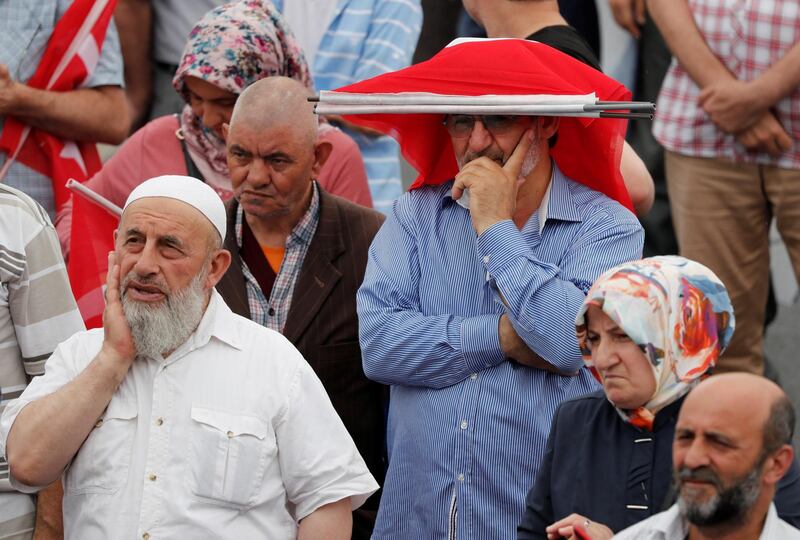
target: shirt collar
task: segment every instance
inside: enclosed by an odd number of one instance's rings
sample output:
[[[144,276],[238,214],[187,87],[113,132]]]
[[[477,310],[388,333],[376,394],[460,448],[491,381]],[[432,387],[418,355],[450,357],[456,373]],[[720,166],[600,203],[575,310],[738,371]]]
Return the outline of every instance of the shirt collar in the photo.
[[[210,341],[212,336],[234,348],[241,350],[241,338],[238,332],[238,328],[235,324],[235,316],[216,289],[213,289],[207,308],[198,326],[188,340],[189,351],[202,347]]]
[[[688,525],[681,515],[677,502],[667,510],[653,516],[651,524],[652,530],[656,531],[662,534],[665,539],[681,538],[686,538],[688,531]]]
[[[667,539],[678,538],[686,538],[688,534],[689,530],[688,524],[681,514],[677,502],[666,511],[656,515],[652,518],[652,529],[663,534],[663,538]],[[777,538],[779,518],[774,503],[771,503],[760,536],[760,540],[767,540],[771,538]]]
[[[561,171],[553,159],[551,178],[538,210],[539,231],[540,235],[547,219],[551,218],[566,221],[580,222],[582,220],[572,196],[568,179]],[[440,208],[455,202],[452,196],[452,187],[441,194]]]
[[[319,219],[320,199],[318,186],[316,181],[312,181],[312,195],[310,204],[306,212],[290,233],[286,241],[287,246],[292,243],[309,244],[313,238]],[[237,245],[242,247],[242,230],[243,210],[241,205],[237,205],[236,211],[235,228],[235,234]]]

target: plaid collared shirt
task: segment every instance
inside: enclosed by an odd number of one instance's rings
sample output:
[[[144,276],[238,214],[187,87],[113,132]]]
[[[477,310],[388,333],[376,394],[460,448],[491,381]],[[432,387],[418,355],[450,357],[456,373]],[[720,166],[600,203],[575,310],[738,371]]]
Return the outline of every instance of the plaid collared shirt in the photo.
[[[739,80],[753,80],[784,56],[800,38],[800,2],[796,0],[688,0],[696,23],[709,48]],[[774,159],[765,152],[749,152],[731,136],[717,129],[697,102],[700,90],[674,58],[659,95],[653,133],[668,150],[690,156],[728,159],[735,162],[767,164],[785,168],[800,169],[800,146],[795,144],[794,148]],[[774,111],[781,124],[795,141],[800,140],[800,87],[775,105]]]
[[[244,261],[242,261],[242,269],[245,277],[249,308],[252,320],[266,327],[282,333],[286,322],[296,281],[319,221],[319,193],[317,185],[314,180],[311,203],[306,213],[294,228],[286,240],[284,257],[274,283],[269,300]],[[243,211],[240,205],[237,210],[235,229],[237,245],[242,248],[242,227]]]

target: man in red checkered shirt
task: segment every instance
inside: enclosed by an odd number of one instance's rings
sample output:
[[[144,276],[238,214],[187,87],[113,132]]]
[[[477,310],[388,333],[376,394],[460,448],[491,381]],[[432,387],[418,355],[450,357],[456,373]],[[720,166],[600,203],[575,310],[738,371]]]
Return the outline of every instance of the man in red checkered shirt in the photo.
[[[648,9],[675,57],[659,96],[653,133],[666,150],[666,174],[675,228],[682,255],[700,261],[719,275],[729,289],[736,315],[737,331],[718,368],[722,371],[744,370],[759,374],[763,372],[763,326],[769,276],[769,227],[773,216],[788,249],[796,275],[800,276],[800,77],[800,2],[793,0],[648,0]]]

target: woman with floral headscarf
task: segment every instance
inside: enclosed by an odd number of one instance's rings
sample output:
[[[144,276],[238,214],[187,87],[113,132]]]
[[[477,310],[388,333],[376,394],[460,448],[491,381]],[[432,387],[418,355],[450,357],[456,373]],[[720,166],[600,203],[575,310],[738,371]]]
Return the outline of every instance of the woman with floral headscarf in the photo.
[[[121,207],[134,187],[149,178],[167,174],[188,175],[203,179],[226,200],[232,196],[221,126],[229,121],[236,100],[247,86],[268,76],[284,76],[299,80],[311,90],[313,86],[308,66],[300,48],[282,16],[269,0],[243,0],[220,6],[208,12],[192,30],[173,81],[174,87],[187,103],[181,114],[164,116],[153,120],[132,135],[95,176],[86,182],[86,186]],[[363,162],[355,141],[334,127],[320,123],[319,140],[331,142],[333,149],[317,181],[328,192],[369,207],[372,203]],[[72,203],[70,200],[58,214],[56,225],[64,254],[68,252],[71,223]]]
[[[544,458],[526,502],[526,511],[518,530],[518,538],[582,538],[603,539],[666,508],[672,477],[672,443],[676,419],[685,395],[707,374],[732,338],[735,317],[725,287],[711,271],[699,263],[671,255],[630,262],[607,271],[592,286],[576,319],[577,338],[587,366],[604,388],[594,394],[562,403],[555,414]],[[780,516],[794,525],[800,518],[800,473],[796,462],[782,481],[775,500]]]

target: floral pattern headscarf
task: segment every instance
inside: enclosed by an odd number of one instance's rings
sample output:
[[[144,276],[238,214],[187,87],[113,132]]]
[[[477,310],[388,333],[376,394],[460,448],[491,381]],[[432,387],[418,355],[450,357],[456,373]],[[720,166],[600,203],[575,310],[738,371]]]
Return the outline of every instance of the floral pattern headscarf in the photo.
[[[735,326],[735,319],[730,299],[724,285],[714,273],[699,263],[677,256],[663,256],[630,262],[609,270],[599,277],[592,286],[576,319],[576,332],[584,361],[598,381],[602,381],[591,360],[591,352],[587,342],[587,328],[586,313],[590,304],[598,307],[616,323],[643,351],[651,366],[656,383],[654,394],[645,405],[635,410],[616,409],[623,419],[638,427],[651,430],[656,413],[685,395],[715,363],[730,342]]]
[[[227,176],[228,172],[225,144],[215,133],[204,126],[201,119],[192,113],[185,83],[185,76],[192,76],[206,81],[222,89],[238,95],[249,85],[261,79],[271,76],[285,76],[298,80],[311,89],[313,85],[308,65],[299,45],[284,18],[269,0],[242,0],[220,6],[208,12],[191,31],[180,63],[173,80],[173,86],[187,103],[181,114],[181,128],[186,142],[205,158],[211,168],[217,173]]]

